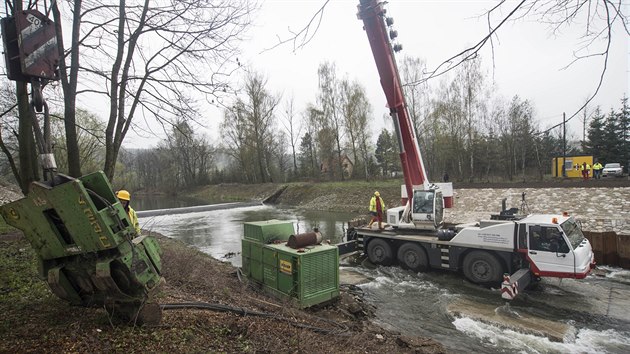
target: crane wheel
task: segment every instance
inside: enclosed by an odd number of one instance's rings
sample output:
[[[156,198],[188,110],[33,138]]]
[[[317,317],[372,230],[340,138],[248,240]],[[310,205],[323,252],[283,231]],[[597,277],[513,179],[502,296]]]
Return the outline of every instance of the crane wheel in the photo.
[[[392,264],[393,258],[393,253],[391,248],[389,244],[385,241],[381,239],[372,239],[368,244],[367,248],[367,252],[369,260],[373,263],[387,266]]]
[[[399,249],[397,255],[398,260],[400,265],[404,268],[416,272],[422,272],[428,270],[429,266],[428,262],[428,258],[424,249],[420,246],[414,243],[408,243],[403,244]]]
[[[502,266],[498,259],[488,252],[476,250],[471,252],[465,256],[463,264],[463,272],[467,279],[476,284],[487,286],[496,286],[500,285],[504,271]]]

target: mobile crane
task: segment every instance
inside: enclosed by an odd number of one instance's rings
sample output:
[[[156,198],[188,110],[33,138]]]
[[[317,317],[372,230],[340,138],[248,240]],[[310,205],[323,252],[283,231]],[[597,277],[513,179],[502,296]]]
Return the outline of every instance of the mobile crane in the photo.
[[[391,40],[397,37],[397,32],[392,28],[393,20],[385,15],[384,3],[377,0],[360,0],[357,17],[362,20],[372,51],[399,141],[401,162],[404,176],[406,196],[410,196],[403,207],[388,210],[387,221],[393,228],[378,231],[363,227],[348,229],[348,240],[355,240],[357,248],[375,264],[388,265],[398,262],[402,267],[417,271],[425,271],[431,268],[460,271],[473,283],[489,286],[501,286],[502,298],[512,299],[532,282],[544,277],[571,278],[580,279],[586,277],[594,266],[594,256],[590,243],[584,236],[577,221],[567,214],[557,215],[517,215],[514,209],[506,210],[504,204],[502,213],[476,223],[455,225],[445,229],[443,221],[443,204],[441,191],[429,182],[407,110],[394,54],[403,48],[398,44],[392,45]],[[348,251],[340,247],[342,253]]]

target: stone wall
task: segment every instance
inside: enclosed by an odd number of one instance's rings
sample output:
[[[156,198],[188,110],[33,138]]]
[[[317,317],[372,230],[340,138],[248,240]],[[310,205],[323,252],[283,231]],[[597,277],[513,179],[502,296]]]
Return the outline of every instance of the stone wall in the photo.
[[[529,213],[561,213],[566,211],[581,221],[584,230],[595,232],[613,231],[618,234],[625,234],[630,235],[630,187],[613,187],[611,188],[526,188],[518,189],[514,188],[504,189],[460,189],[454,191],[454,208],[446,210],[445,216],[448,222],[469,222],[489,218],[490,213],[497,213],[501,208],[502,199],[507,198],[506,202],[507,208],[525,206]],[[522,192],[524,192],[526,205],[522,203]]]

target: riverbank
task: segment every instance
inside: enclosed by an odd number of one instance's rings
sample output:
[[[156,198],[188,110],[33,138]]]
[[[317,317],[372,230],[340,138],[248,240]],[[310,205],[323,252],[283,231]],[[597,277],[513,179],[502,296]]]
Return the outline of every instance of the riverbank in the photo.
[[[37,278],[35,257],[30,246],[18,232],[0,235],[0,311],[4,314],[0,327],[0,352],[250,352],[405,352],[442,353],[445,348],[431,339],[409,338],[379,328],[371,322],[372,309],[364,303],[356,288],[343,288],[341,300],[333,304],[304,311],[294,309],[240,282],[233,267],[167,238],[160,236],[159,241],[164,253],[163,267],[166,284],[156,300],[162,303],[192,301],[210,302],[277,314],[283,318],[244,317],[236,314],[191,310],[165,311],[161,326],[149,328],[128,326],[111,322],[103,309],[71,307],[50,293],[44,282]],[[520,206],[522,192],[526,192],[529,207],[535,212],[561,212],[566,205],[573,214],[576,210],[587,219],[615,220],[609,226],[625,227],[630,209],[630,190],[623,186],[582,185],[576,183],[566,188],[556,185],[539,188],[517,184],[504,188],[456,188],[455,208],[448,210],[447,218],[487,217],[488,210],[496,212],[503,197],[508,198],[508,206]],[[390,207],[399,204],[400,180],[382,182],[314,183],[209,186],[190,192],[193,196],[216,202],[260,200],[312,210],[329,210],[350,211],[363,215],[376,184]],[[336,333],[321,333],[308,328],[292,326],[288,320]],[[320,319],[334,320],[340,327]]]
[[[526,213],[553,214],[567,212],[581,220],[584,230],[595,232],[615,232],[619,234],[630,234],[630,180],[625,178],[582,181],[578,180],[553,180],[540,182],[490,183],[467,184],[454,182],[454,207],[445,210],[445,221],[452,223],[461,223],[477,221],[501,210],[504,197],[507,208],[516,207]],[[252,185],[232,184],[210,185],[190,191],[187,195],[213,202],[226,202],[259,200],[283,206],[295,207],[308,210],[350,212],[366,216],[370,197],[375,189],[379,191],[388,207],[400,206],[401,180],[387,180],[375,182],[356,181],[338,182],[273,184]]]
[[[166,282],[156,299],[160,304],[188,302],[207,302],[242,308],[250,312],[254,311],[270,313],[274,317],[252,317],[232,313],[197,310],[164,310],[161,326],[139,327],[112,322],[104,309],[70,306],[50,293],[43,281],[37,278],[35,255],[25,238],[18,232],[0,234],[0,313],[4,314],[0,327],[0,352],[244,352],[269,353],[303,351],[317,353],[339,352],[370,353],[445,353],[444,348],[432,339],[407,337],[378,328],[370,320],[373,310],[363,302],[357,288],[343,287],[340,300],[328,305],[302,311],[270,297],[248,284],[240,281],[235,268],[169,238],[157,235],[163,251],[163,275]]]
[[[359,288],[350,286],[342,287],[339,301],[304,310],[297,309],[288,304],[262,293],[260,289],[237,276],[236,268],[162,235],[155,235],[163,251],[162,261],[165,284],[155,298],[158,303],[206,302],[241,308],[247,313],[258,312],[270,313],[271,317],[255,317],[232,313],[188,309],[164,311],[161,325],[154,327],[137,327],[111,319],[104,309],[71,306],[52,294],[44,281],[38,278],[36,254],[22,233],[0,222],[0,312],[3,318],[0,324],[0,352],[190,352],[246,352],[267,353],[303,351],[317,353],[339,352],[368,353],[396,352],[409,353],[444,353],[445,349],[441,344],[429,338],[409,337],[383,329],[373,324],[374,309],[364,302]],[[21,197],[15,189],[0,186],[1,203],[5,203]],[[258,187],[258,194],[248,194],[248,200],[269,195],[269,190]],[[229,197],[230,190],[224,188],[223,192],[233,201],[238,199],[238,192]]]

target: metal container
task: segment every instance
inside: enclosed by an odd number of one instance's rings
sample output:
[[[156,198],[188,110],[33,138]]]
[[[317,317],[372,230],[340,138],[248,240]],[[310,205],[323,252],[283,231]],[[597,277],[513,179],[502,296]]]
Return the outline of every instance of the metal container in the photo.
[[[329,245],[311,245],[297,250],[289,247],[286,243],[266,244],[246,238],[242,238],[242,271],[251,280],[261,285],[263,289],[277,297],[285,299],[292,299],[298,307],[303,308],[311,306],[337,298],[339,294],[339,264],[338,247]],[[271,223],[278,229],[284,230],[285,234],[277,234],[273,237],[287,240],[292,233],[293,226],[290,222],[291,230],[285,226],[280,227],[275,220]],[[246,233],[256,227],[261,228],[270,224],[247,223],[245,228]],[[259,230],[251,233],[255,235],[261,235],[265,233]]]
[[[292,222],[276,220],[267,220],[269,221],[250,222],[244,223],[244,238],[248,240],[255,241],[264,244],[270,243],[276,241],[286,241],[294,232],[293,226]]]

